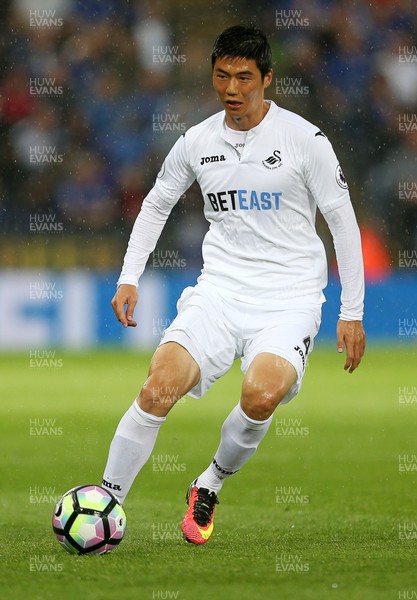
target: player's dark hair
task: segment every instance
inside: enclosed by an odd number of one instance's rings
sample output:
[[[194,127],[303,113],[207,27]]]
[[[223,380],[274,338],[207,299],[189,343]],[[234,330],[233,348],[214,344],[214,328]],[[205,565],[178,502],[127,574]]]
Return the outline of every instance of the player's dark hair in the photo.
[[[254,59],[263,79],[272,67],[272,54],[270,46],[264,33],[260,30],[254,27],[250,26],[235,25],[228,28],[221,33],[215,40],[211,57],[212,67],[218,57],[239,58]]]

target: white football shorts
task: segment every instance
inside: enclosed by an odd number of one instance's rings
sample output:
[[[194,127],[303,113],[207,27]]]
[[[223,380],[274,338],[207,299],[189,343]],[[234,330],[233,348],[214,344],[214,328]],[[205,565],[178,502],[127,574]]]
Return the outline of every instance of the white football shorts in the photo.
[[[178,315],[163,334],[160,345],[169,342],[176,342],[185,348],[199,365],[201,373],[200,382],[187,394],[195,398],[201,398],[218,378],[224,375],[231,367],[236,358],[241,358],[241,369],[245,374],[253,360],[259,354],[265,352],[274,354],[294,366],[298,378],[281,403],[286,404],[299,392],[306,366],[308,355],[312,352],[314,339],[319,329],[321,318],[321,300],[317,297],[306,297],[301,303],[298,297],[296,302],[287,301],[289,308],[279,310],[275,307],[251,304],[220,295],[215,286],[206,282],[200,282],[194,287],[185,288],[177,303]]]

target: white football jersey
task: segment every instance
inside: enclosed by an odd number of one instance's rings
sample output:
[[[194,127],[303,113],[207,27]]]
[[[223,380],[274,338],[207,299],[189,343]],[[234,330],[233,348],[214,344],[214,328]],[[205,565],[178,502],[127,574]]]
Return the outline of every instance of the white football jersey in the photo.
[[[247,132],[243,147],[237,150],[227,134],[223,110],[190,129],[176,142],[165,160],[154,186],[154,192],[166,203],[174,205],[196,178],[200,186],[204,201],[204,215],[211,225],[203,241],[203,269],[199,279],[215,284],[219,291],[246,302],[259,303],[295,300],[310,295],[322,299],[322,289],[327,285],[327,264],[324,247],[315,230],[315,217],[317,205],[323,214],[350,202],[347,184],[329,140],[317,127],[294,113],[279,107],[271,100],[269,111],[258,125]]]

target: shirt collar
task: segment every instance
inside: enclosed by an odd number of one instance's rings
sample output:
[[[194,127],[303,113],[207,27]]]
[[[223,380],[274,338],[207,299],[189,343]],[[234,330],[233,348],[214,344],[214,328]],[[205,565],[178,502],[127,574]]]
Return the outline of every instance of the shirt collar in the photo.
[[[273,100],[266,100],[270,106],[268,111],[264,117],[259,124],[252,128],[247,131],[248,134],[253,133],[251,134],[256,134],[262,130],[266,125],[267,127],[269,122],[273,117],[274,113],[279,109]],[[223,111],[222,128],[221,133],[221,137],[227,142],[227,136],[226,138],[227,133],[225,119],[225,111]]]

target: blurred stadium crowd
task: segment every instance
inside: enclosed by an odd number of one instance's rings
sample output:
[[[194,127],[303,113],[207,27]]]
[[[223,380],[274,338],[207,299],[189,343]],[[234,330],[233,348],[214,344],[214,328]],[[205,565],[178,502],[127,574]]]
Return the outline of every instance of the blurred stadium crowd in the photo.
[[[214,37],[229,24],[252,22],[267,32],[274,54],[274,81],[266,97],[316,123],[330,138],[344,168],[363,233],[368,259],[383,271],[398,266],[399,253],[417,250],[417,12],[414,0],[342,1],[317,0],[267,1],[255,5],[250,1],[190,0],[182,2],[171,0],[14,0],[2,2],[0,9],[0,123],[2,142],[0,149],[0,194],[1,226],[4,234],[29,234],[29,215],[54,215],[63,225],[63,234],[127,235],[167,151],[184,130],[220,109],[211,87],[210,54]],[[197,188],[193,186],[178,205],[164,235],[165,247],[175,247],[190,264],[199,260],[200,240],[206,229]]]

